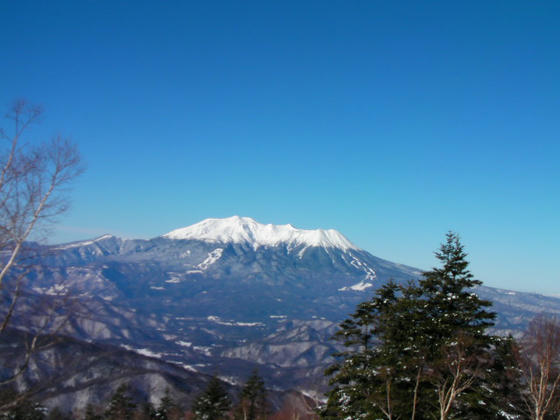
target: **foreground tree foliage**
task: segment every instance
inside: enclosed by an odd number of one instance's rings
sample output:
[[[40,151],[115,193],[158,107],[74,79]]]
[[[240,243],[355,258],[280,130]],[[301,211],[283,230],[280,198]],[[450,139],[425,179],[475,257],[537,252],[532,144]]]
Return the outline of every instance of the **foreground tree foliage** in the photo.
[[[129,395],[130,391],[130,387],[125,384],[121,384],[117,389],[113,395],[105,412],[103,418],[109,420],[128,420],[132,419],[136,406],[132,399]]]
[[[180,419],[182,415],[182,411],[173,399],[170,392],[169,388],[166,388],[164,396],[163,396],[157,409],[153,413],[153,417],[149,417],[154,419],[163,420],[176,420]]]
[[[98,413],[99,409],[98,411],[91,403],[86,406],[86,410],[84,416],[84,420],[102,420],[103,416]]]
[[[417,305],[410,304],[419,298],[418,289],[410,286],[400,287],[389,283],[377,292],[372,301],[360,304],[354,316],[343,323],[345,327],[337,335],[348,344],[348,350],[340,354],[345,358],[331,368],[337,381],[326,406],[321,412],[321,417],[335,419],[396,419],[417,418],[480,419],[557,420],[560,413],[560,325],[556,318],[537,317],[518,344],[512,338],[500,339],[493,337],[488,349],[479,352],[475,339],[463,332],[454,335],[453,341],[439,347],[440,358],[429,356],[433,350],[416,333]],[[222,383],[215,376],[194,402],[192,415],[184,410],[185,405],[173,400],[170,389],[166,391],[156,408],[150,401],[150,396],[122,384],[107,401],[96,406],[90,404],[84,409],[72,414],[56,408],[48,409],[36,401],[21,398],[12,386],[0,387],[0,403],[17,400],[17,404],[0,412],[0,420],[55,420],[75,419],[96,420],[119,419],[150,420],[203,419],[245,419],[310,420],[316,418],[314,412],[316,401],[293,391],[283,402],[283,406],[273,414],[269,413],[263,380],[254,371],[241,390],[238,405],[230,412],[231,401]]]
[[[17,401],[16,405],[10,405],[10,409],[0,412],[0,420],[44,420],[47,411],[44,407],[37,403],[26,399],[18,399],[18,393],[11,387],[5,387],[0,390],[0,404],[7,406],[10,401]]]
[[[493,325],[495,314],[487,310],[491,302],[479,299],[472,289],[481,284],[469,271],[464,248],[456,234],[450,233],[436,255],[442,266],[425,273],[418,283],[401,286],[391,282],[379,289],[371,300],[360,304],[350,318],[344,321],[336,337],[347,349],[336,355],[338,361],[327,370],[333,388],[328,394],[328,401],[321,413],[322,418],[333,419],[402,419],[449,418],[493,419],[506,418],[517,413],[517,408],[503,403],[512,387],[497,380],[507,374],[515,379],[515,362],[511,352],[511,341],[487,334],[487,328]]]
[[[193,403],[192,410],[195,420],[219,420],[227,418],[232,405],[231,398],[219,379],[217,377],[213,377],[208,384],[207,389],[195,399]]]
[[[245,384],[241,392],[238,405],[237,406],[234,413],[234,418],[237,420],[262,420],[266,419],[268,413],[267,400],[267,394],[263,379],[259,376],[257,371],[254,371]]]

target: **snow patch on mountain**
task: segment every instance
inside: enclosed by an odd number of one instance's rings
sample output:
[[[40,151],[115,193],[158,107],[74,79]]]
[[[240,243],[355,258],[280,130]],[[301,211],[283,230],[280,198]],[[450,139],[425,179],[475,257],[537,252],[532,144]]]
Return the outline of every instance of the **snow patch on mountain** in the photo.
[[[183,368],[184,369],[193,372],[198,372],[198,370],[191,365],[186,364],[181,362],[175,361],[170,361],[170,363],[172,363]]]
[[[367,280],[371,281],[375,280],[377,276],[375,270],[370,267],[365,263],[361,261],[357,258],[351,254],[352,260],[348,261],[345,256],[342,256],[345,262],[362,271],[366,274],[365,280]]]
[[[197,265],[197,269],[198,268],[202,270],[205,270],[211,265],[221,258],[224,249],[218,248],[209,253],[206,259],[201,263]]]
[[[345,251],[351,249],[359,249],[338,231],[331,229],[325,230],[321,229],[313,230],[298,229],[289,224],[283,225],[262,224],[249,217],[232,216],[228,218],[220,219],[210,218],[190,226],[174,230],[164,235],[164,238],[180,240],[200,240],[208,242],[227,243],[250,243],[255,249],[261,246],[274,246],[285,244],[291,249],[299,246],[310,247],[337,248]]]
[[[176,284],[180,283],[182,281],[181,274],[176,272],[168,272],[167,275],[169,277],[166,281],[165,279],[165,283]]]
[[[164,356],[160,353],[156,353],[152,351],[147,348],[135,348],[129,345],[123,344],[122,343],[121,347],[129,351],[132,351],[141,355],[148,357],[160,359]]]
[[[347,291],[351,290],[356,291],[364,291],[368,288],[373,287],[373,284],[368,282],[362,281],[358,283],[348,287],[344,287],[337,290],[342,291]]]
[[[207,321],[213,322],[217,324],[227,326],[248,327],[264,327],[265,325],[264,323],[260,322],[245,322],[225,321],[221,320],[221,318],[217,316],[212,315],[207,317]]]
[[[38,293],[47,294],[47,295],[56,296],[62,295],[68,292],[67,287],[61,284],[55,284],[48,288],[37,287],[33,287],[32,290]]]

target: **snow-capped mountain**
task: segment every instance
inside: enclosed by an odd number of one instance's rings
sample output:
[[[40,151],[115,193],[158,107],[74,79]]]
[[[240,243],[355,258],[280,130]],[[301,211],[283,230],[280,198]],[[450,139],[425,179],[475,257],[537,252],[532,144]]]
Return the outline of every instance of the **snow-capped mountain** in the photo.
[[[369,298],[373,290],[391,279],[401,283],[417,279],[421,276],[420,270],[378,258],[357,247],[336,230],[302,230],[289,225],[266,225],[249,218],[236,216],[224,219],[211,219],[147,240],[126,240],[108,235],[92,240],[47,247],[28,277],[28,297],[23,299],[19,309],[23,312],[35,295],[54,296],[69,291],[80,298],[83,310],[72,319],[65,332],[77,338],[119,346],[206,373],[218,370],[229,377],[241,377],[257,365],[270,385],[285,389],[293,387],[318,386],[323,380],[322,372],[335,348],[329,339],[335,331],[337,324],[355,309],[356,304]],[[560,299],[482,287],[476,291],[483,297],[492,300],[499,315],[497,328],[504,333],[520,331],[535,314],[542,311],[560,314]],[[23,315],[15,317],[24,328],[29,319]]]
[[[232,216],[228,218],[220,219],[210,218],[190,226],[174,230],[164,235],[165,238],[181,240],[199,240],[217,243],[246,243],[255,248],[263,246],[275,246],[284,245],[291,249],[302,247],[304,250],[310,247],[335,248],[345,251],[358,248],[339,232],[333,229],[325,230],[321,229],[313,230],[296,229],[291,224],[283,225],[262,224],[249,217]]]

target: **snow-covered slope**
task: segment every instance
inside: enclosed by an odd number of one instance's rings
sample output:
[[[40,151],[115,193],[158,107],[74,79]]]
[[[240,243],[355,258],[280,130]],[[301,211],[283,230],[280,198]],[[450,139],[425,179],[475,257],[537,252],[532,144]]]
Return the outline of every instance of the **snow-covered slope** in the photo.
[[[298,229],[289,224],[283,225],[262,224],[249,217],[234,216],[227,218],[219,219],[211,218],[187,227],[174,230],[164,235],[165,238],[183,240],[201,240],[209,242],[236,243],[250,243],[255,249],[261,246],[277,246],[283,244],[291,248],[302,246],[309,247],[338,248],[345,251],[349,249],[359,249],[338,231],[331,229],[325,230],[321,229],[313,230]]]

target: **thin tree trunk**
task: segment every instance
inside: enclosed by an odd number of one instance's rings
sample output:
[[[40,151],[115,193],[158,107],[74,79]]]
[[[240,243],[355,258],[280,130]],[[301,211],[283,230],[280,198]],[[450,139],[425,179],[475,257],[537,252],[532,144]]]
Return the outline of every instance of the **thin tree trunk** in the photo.
[[[413,404],[412,411],[411,420],[415,420],[417,403],[418,391],[422,368],[419,368],[418,372],[416,376],[416,380],[414,389],[413,398]]]

